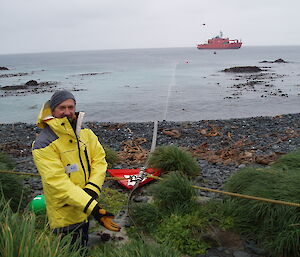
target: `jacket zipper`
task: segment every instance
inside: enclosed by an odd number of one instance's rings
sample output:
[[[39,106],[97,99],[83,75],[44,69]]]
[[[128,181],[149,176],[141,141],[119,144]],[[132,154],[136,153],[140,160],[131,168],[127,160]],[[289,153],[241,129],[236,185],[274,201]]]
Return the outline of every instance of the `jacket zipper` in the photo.
[[[84,151],[87,163],[89,176],[87,177],[90,178],[91,170],[91,168],[88,155],[87,148],[85,145],[85,150]]]
[[[85,168],[81,157],[79,141],[78,136],[76,134],[75,132],[75,134],[77,142],[78,152],[79,158],[81,165],[82,168],[84,173],[85,183],[85,184],[87,183],[86,174]]]

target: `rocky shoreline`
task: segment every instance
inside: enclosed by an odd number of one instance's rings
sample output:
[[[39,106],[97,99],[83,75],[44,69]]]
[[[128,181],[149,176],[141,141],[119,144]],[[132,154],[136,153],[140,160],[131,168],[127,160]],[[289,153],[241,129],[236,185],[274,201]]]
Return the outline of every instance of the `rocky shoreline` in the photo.
[[[266,165],[275,160],[281,155],[297,149],[300,145],[300,114],[289,114],[272,117],[259,117],[223,120],[207,120],[188,122],[176,122],[164,121],[158,122],[158,129],[156,146],[171,145],[179,146],[191,152],[198,161],[202,170],[195,182],[198,185],[218,189],[222,187],[229,176],[238,169],[247,165]],[[117,167],[135,168],[144,165],[151,146],[153,133],[153,122],[131,123],[119,123],[87,122],[85,125],[91,128],[98,137],[101,144],[117,151],[120,158],[120,162]],[[37,172],[32,160],[31,151],[31,145],[40,130],[32,124],[15,123],[13,124],[0,124],[0,150],[9,154],[17,163],[16,171],[29,172]],[[28,182],[33,193],[42,190],[37,178],[29,178]],[[202,192],[200,193],[208,196],[212,193]]]

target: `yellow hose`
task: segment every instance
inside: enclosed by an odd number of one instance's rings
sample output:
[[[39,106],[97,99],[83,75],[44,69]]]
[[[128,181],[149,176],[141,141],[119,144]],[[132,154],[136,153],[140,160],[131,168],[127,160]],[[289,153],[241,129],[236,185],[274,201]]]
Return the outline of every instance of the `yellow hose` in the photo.
[[[23,172],[10,171],[6,170],[0,170],[0,173],[14,174],[18,175],[22,175],[37,176],[41,176],[37,173],[33,173]]]
[[[197,186],[193,185],[192,187],[199,190],[208,191],[216,193],[235,197],[260,201],[271,203],[295,207],[300,207],[299,203],[288,202],[284,201],[265,198],[252,196],[248,195],[244,195],[242,194],[229,192],[225,191]],[[38,173],[32,173],[20,172],[4,170],[0,170],[0,173],[14,174],[19,175],[40,176]],[[122,177],[106,177],[105,180],[126,180],[126,178]],[[162,178],[148,174],[147,177],[153,179],[162,180]]]
[[[258,197],[236,193],[229,192],[213,189],[193,185],[192,187],[196,189],[199,189],[204,191],[208,191],[220,194],[228,195],[230,196],[248,199],[267,202],[270,203],[271,203],[284,205],[296,207],[300,207],[300,204],[298,203],[289,202],[278,200],[270,199],[266,198]],[[155,179],[162,180],[162,178],[151,175],[148,175],[148,177]]]

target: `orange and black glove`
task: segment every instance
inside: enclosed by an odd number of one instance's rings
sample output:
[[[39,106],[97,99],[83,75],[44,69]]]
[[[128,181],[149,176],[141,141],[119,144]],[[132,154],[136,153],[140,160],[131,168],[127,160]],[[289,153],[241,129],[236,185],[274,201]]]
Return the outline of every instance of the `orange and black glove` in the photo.
[[[96,205],[93,210],[92,213],[93,217],[104,227],[109,230],[118,232],[121,229],[119,225],[111,220],[115,219],[114,218],[114,216],[112,213],[108,212],[97,205]]]

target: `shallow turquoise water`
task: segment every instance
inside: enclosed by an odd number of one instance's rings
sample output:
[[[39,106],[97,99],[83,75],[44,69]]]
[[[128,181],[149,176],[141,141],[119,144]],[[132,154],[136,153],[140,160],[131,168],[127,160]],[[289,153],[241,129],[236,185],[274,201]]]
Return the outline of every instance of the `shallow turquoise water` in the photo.
[[[23,72],[29,72],[29,76],[21,76],[9,78],[0,78],[0,86],[18,85],[33,79],[39,81],[59,81],[58,88],[83,90],[74,92],[78,103],[78,110],[84,110],[87,114],[86,119],[92,121],[140,121],[167,120],[182,121],[187,120],[220,119],[257,116],[267,116],[285,113],[293,113],[300,112],[300,46],[274,47],[243,47],[238,50],[218,50],[215,55],[213,50],[199,50],[192,48],[147,49],[127,50],[113,50],[32,54],[0,55],[0,66],[7,66],[11,71],[0,71],[0,75]],[[0,97],[0,123],[23,122],[34,123],[42,103],[50,98],[52,93],[44,93],[16,96]],[[258,85],[256,91],[250,90],[241,91],[237,98],[227,99],[238,91],[231,86],[247,81],[241,78],[237,81],[236,74],[226,74],[220,71],[226,68],[245,65],[268,66],[268,72],[283,76],[275,76],[267,81],[272,85],[272,91],[281,89],[289,97],[271,96],[264,92],[264,88]],[[272,61],[281,58],[289,62],[285,64],[270,63],[264,64],[258,62],[265,60]],[[79,75],[96,72],[100,74],[90,76],[83,76]],[[262,94],[268,95],[262,98]]]

